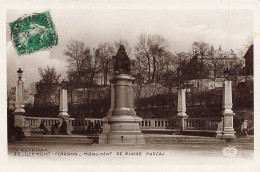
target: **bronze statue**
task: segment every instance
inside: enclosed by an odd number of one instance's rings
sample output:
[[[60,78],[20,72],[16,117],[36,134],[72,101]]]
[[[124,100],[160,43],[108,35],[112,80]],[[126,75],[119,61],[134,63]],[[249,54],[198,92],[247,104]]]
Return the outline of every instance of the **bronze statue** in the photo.
[[[123,45],[120,45],[119,49],[116,55],[116,56],[113,57],[115,61],[114,64],[114,73],[122,73],[129,74],[130,72],[130,60],[128,56],[125,51],[125,49]]]

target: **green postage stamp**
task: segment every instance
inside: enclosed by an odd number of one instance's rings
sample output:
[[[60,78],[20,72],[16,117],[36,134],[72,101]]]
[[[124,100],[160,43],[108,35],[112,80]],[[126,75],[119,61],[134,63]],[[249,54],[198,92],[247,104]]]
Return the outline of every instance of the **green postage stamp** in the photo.
[[[9,22],[9,26],[11,33],[11,38],[18,55],[23,55],[32,53],[36,51],[42,50],[48,48],[50,48],[58,44],[58,37],[49,11],[44,11],[46,12],[38,13],[34,13],[34,14],[22,17],[13,22]]]

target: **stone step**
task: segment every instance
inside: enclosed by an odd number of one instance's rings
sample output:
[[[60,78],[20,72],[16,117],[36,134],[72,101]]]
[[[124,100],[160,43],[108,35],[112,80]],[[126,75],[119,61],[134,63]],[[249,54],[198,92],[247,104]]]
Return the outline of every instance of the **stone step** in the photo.
[[[163,135],[151,134],[147,134],[145,137],[146,143],[149,144],[161,144],[178,143],[190,144],[195,143],[220,143],[225,142],[224,140],[220,140],[213,137],[196,136],[178,135]]]
[[[144,136],[148,139],[160,138],[161,139],[201,139],[214,140],[217,138],[213,137],[197,136],[180,135],[163,135],[155,134],[157,135],[153,134],[148,134]]]
[[[220,140],[216,140],[212,141],[211,139],[211,141],[207,140],[146,140],[146,144],[167,144],[174,143],[189,144],[199,144],[199,143],[203,144],[208,143],[206,144],[210,143],[214,143],[214,144],[218,143],[222,143],[225,141]]]
[[[88,139],[90,140],[27,140],[25,139],[21,141],[16,141],[13,143],[26,144],[50,144],[54,145],[61,144],[93,144],[93,140]]]
[[[91,137],[87,136],[82,136],[66,135],[39,135],[33,136],[34,135],[26,137],[26,139],[36,139],[47,140],[51,139],[60,140],[70,140],[74,139],[72,140],[79,139],[88,139]]]
[[[29,144],[49,144],[91,144],[93,143],[93,139],[91,139],[87,136],[75,135],[33,135],[27,137],[21,141],[17,141],[14,143]]]

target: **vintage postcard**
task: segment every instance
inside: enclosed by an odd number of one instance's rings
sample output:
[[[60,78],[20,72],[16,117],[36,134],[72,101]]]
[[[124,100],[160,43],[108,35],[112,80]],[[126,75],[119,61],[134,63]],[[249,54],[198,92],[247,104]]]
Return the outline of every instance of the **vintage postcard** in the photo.
[[[259,158],[257,120],[257,98],[258,78],[257,57],[259,53],[259,1],[140,1],[39,1],[5,2],[1,9],[1,102],[2,125],[1,132],[1,172],[29,171],[180,171],[260,171],[260,166],[256,163]]]

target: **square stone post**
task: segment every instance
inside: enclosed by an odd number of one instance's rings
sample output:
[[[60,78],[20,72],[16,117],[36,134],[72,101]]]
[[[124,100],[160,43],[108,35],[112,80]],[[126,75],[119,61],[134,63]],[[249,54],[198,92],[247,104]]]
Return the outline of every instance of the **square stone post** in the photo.
[[[67,130],[68,134],[71,134],[72,129],[72,125],[69,121],[70,114],[69,116],[68,112],[68,108],[67,95],[67,90],[63,89],[60,92],[60,109],[59,107],[60,112],[58,116],[60,118],[61,118],[59,121],[61,123],[62,123],[62,117],[63,119],[64,118],[67,124]]]
[[[14,126],[24,127],[24,116],[23,116],[25,112],[24,107],[24,82],[22,80],[18,80],[16,84],[16,95],[15,106],[15,110],[13,114],[14,114]]]
[[[185,126],[184,127],[185,123],[185,118],[188,118],[188,115],[186,113],[186,94],[185,96],[186,89],[179,89],[178,92],[178,105],[177,109],[178,113],[176,116],[176,127],[175,125],[176,132],[174,133],[179,134],[181,134],[181,131],[183,131]]]
[[[177,110],[178,112],[177,117],[188,117],[188,115],[186,113],[186,97],[185,93],[186,91],[185,89],[181,89],[179,90],[178,91],[178,106]]]
[[[16,84],[16,94],[15,107],[15,111],[13,112],[14,118],[14,127],[20,127],[22,128],[25,135],[26,136],[30,136],[30,129],[28,125],[26,125],[26,121],[24,119],[25,110],[24,109],[24,81],[23,83],[22,79],[19,79]]]
[[[224,124],[223,131],[223,138],[226,139],[232,139],[236,138],[234,129],[233,124],[233,117],[235,114],[232,110],[232,82],[230,81],[224,81],[223,92],[223,99],[222,106],[223,112],[222,110],[223,118],[223,126]]]
[[[60,106],[59,110],[60,112],[58,116],[59,117],[69,117],[68,110],[67,95],[67,90],[63,89],[60,91]]]

